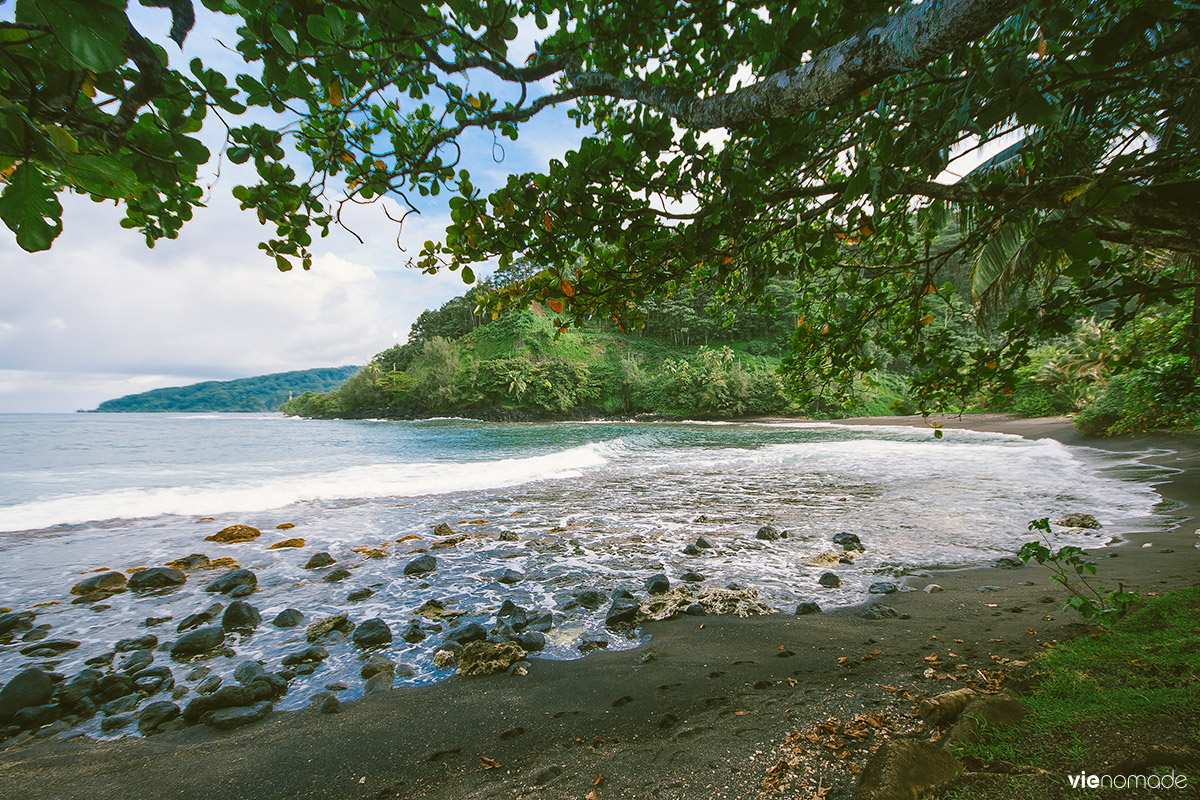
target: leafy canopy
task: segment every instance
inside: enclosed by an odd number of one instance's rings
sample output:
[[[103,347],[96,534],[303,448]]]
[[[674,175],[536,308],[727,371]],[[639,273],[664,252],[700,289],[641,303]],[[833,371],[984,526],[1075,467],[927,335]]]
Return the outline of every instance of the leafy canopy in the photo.
[[[232,192],[270,230],[261,247],[280,269],[311,265],[311,237],[328,233],[343,203],[395,198],[411,213],[436,194],[449,193],[453,222],[442,242],[426,242],[413,263],[426,271],[459,270],[471,284],[474,264],[523,258],[533,268],[478,300],[485,310],[544,301],[565,325],[598,316],[637,326],[641,302],[699,282],[732,302],[758,302],[780,275],[799,284],[798,321],[789,363],[798,392],[845,394],[881,348],[909,354],[923,408],[950,402],[988,381],[1008,378],[1038,330],[1068,330],[1072,316],[1096,308],[1120,323],[1147,302],[1196,300],[1197,272],[1141,257],[1145,249],[1200,256],[1198,10],[1184,0],[925,0],[919,4],[821,0],[755,4],[738,0],[515,0],[420,2],[202,0],[206,10],[236,17],[244,74],[223,75],[192,59],[186,71],[169,67],[165,50],[130,25],[124,0],[17,0],[14,21],[0,24],[0,216],[27,250],[46,249],[61,229],[59,193],[68,189],[124,204],[124,226],[141,230],[149,243],[174,236],[202,199],[196,172],[211,156],[197,135],[211,112],[230,124],[225,153],[235,163],[252,163],[259,180]],[[462,143],[478,133],[515,140],[536,115],[564,103],[578,128],[578,144],[542,172],[514,175],[487,193],[460,166]],[[963,287],[977,300],[992,298],[992,334],[963,338],[951,321],[970,312]],[[956,155],[994,143],[1010,146],[954,183],[943,176]],[[141,0],[172,9],[172,39],[183,44],[196,12],[190,0]],[[524,60],[513,53],[520,24],[542,30],[537,50]]]

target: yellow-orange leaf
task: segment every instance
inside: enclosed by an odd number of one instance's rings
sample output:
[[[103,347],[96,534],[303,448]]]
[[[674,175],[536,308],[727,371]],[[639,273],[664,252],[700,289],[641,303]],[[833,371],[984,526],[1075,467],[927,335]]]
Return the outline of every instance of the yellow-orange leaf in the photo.
[[[925,325],[931,324],[934,320],[933,314],[928,314],[920,319],[920,324]]]
[[[1088,182],[1069,190],[1063,194],[1062,198],[1064,202],[1070,202],[1081,195],[1091,186],[1091,182]]]
[[[329,84],[328,91],[329,102],[335,106],[341,106],[344,101],[343,91],[339,81],[334,81]]]
[[[94,84],[95,75],[89,71],[85,73],[84,81],[81,85],[80,90],[84,95],[90,98],[94,98],[96,96],[96,92]]]
[[[547,301],[548,306],[556,313],[561,313],[564,307],[562,302],[556,299],[551,299]]]
[[[560,280],[560,287],[564,295],[568,297],[573,297],[575,294],[575,288],[573,284],[565,280]]]
[[[549,213],[545,212],[543,219],[543,226],[548,233],[552,230],[552,219]]]

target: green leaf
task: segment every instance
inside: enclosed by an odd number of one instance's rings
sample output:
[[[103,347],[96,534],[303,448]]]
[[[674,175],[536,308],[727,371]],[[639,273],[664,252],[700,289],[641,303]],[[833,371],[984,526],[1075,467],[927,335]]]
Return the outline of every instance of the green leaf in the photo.
[[[125,3],[120,0],[18,0],[15,15],[18,22],[48,25],[55,40],[68,57],[81,67],[96,73],[112,71],[125,62],[124,44],[130,26],[124,11]]]
[[[47,179],[33,164],[26,162],[16,169],[0,197],[0,218],[16,235],[16,241],[21,248],[29,252],[47,251],[62,229],[62,207]]]
[[[464,283],[471,284],[475,282],[475,276],[473,270],[468,266],[464,266],[461,273]]]
[[[67,163],[64,173],[71,185],[78,190],[107,198],[120,199],[129,197],[133,192],[137,182],[136,176],[130,169],[114,159],[107,156],[92,154],[73,156]]]

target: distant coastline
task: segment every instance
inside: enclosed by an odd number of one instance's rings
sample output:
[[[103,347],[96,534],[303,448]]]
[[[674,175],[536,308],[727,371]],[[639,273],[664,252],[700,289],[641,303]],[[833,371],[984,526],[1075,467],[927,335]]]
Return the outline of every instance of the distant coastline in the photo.
[[[276,373],[223,381],[208,381],[176,387],[166,387],[104,401],[94,410],[80,410],[80,413],[117,413],[262,412],[275,411],[292,397],[308,392],[323,392],[335,389],[359,370],[359,366],[341,366]]]

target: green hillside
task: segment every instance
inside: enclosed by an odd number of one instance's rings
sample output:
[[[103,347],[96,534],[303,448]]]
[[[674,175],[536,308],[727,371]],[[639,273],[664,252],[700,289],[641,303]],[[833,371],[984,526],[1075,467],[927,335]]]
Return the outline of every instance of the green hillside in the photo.
[[[422,314],[414,324],[408,342],[377,354],[370,363],[334,392],[305,394],[282,406],[285,413],[313,417],[416,417],[454,414],[496,419],[527,419],[645,413],[702,418],[723,418],[799,411],[790,405],[778,368],[795,321],[789,290],[780,282],[778,314],[762,313],[761,309],[731,309],[697,293],[645,304],[645,327],[633,334],[620,331],[613,323],[600,321],[560,332],[554,324],[555,313],[541,306],[506,313],[491,321],[474,315],[478,288]],[[898,396],[888,388],[873,387],[864,393],[872,413],[884,413]]]
[[[179,387],[162,388],[105,401],[97,407],[96,412],[256,412],[275,411],[292,396],[308,392],[323,392],[333,390],[360,370],[356,365],[285,372],[225,381],[210,381]]]

